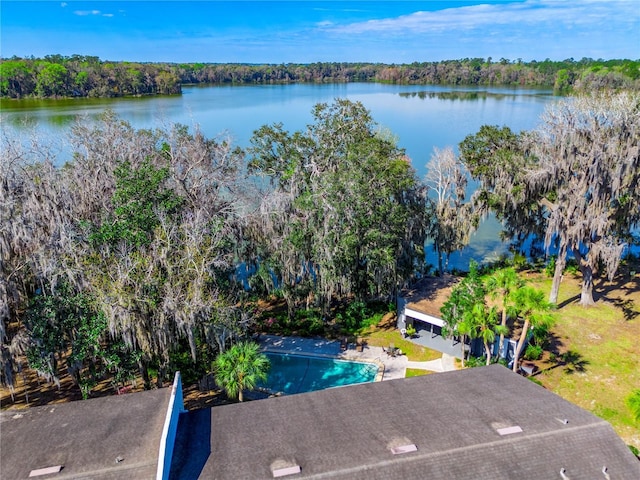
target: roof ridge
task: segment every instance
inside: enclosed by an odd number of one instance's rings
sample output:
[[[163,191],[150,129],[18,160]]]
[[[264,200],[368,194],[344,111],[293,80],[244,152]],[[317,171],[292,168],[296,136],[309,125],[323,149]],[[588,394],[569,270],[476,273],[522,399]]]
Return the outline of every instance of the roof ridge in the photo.
[[[373,470],[395,464],[412,462],[438,456],[453,454],[459,452],[482,448],[492,447],[497,445],[506,444],[528,440],[539,437],[548,436],[597,427],[607,427],[612,428],[609,423],[601,419],[597,419],[598,421],[591,423],[555,429],[544,432],[539,432],[526,435],[510,435],[493,441],[436,451],[429,451],[421,450],[419,444],[417,452],[404,456],[402,455],[368,464],[364,469],[362,465],[340,469],[335,469],[328,472],[322,472],[315,474],[304,476],[305,479],[313,479],[334,478],[338,475],[343,475],[353,473],[360,473],[364,470]]]

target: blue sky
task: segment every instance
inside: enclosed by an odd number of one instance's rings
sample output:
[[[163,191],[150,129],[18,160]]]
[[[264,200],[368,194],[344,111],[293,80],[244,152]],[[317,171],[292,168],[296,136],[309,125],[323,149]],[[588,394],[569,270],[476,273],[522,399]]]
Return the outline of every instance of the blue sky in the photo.
[[[535,60],[591,57],[597,59],[627,58],[640,59],[640,0],[581,0],[379,1],[102,1],[24,1],[2,0],[0,4],[0,56],[42,56],[50,54],[99,56],[102,60],[169,62],[305,63],[323,61],[404,63],[473,57]]]

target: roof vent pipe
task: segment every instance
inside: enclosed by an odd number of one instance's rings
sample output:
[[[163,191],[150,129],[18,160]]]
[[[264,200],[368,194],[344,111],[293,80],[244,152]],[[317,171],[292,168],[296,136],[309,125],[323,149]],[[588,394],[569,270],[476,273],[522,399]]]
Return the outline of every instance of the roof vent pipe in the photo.
[[[63,465],[56,465],[58,466],[54,466],[37,469],[31,470],[29,474],[29,477],[34,477],[38,476],[51,474],[60,472],[63,468]]]
[[[408,445],[404,445],[393,447],[390,449],[391,451],[394,455],[408,453],[417,451],[417,446],[414,444],[406,444]]]
[[[301,467],[292,459],[288,459],[280,458],[271,463],[271,469],[273,478],[277,478],[290,475],[296,474],[301,472]]]
[[[610,475],[608,473],[608,469],[605,465],[604,467],[603,465],[602,472],[604,476],[607,480],[610,480]]]
[[[566,474],[566,470],[565,468],[561,468],[560,471],[560,475],[563,480],[569,480],[569,478]]]

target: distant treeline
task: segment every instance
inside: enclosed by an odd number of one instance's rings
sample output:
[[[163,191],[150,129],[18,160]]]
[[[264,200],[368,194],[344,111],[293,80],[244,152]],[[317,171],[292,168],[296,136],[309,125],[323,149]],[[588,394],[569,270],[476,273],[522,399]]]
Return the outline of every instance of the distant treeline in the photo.
[[[98,57],[74,55],[70,57],[51,55],[43,58],[20,58],[2,59],[0,65],[0,96],[13,98],[36,97],[44,98],[51,97],[112,97],[163,94],[176,94],[181,92],[181,80],[175,73],[177,67],[165,64],[118,62],[101,61]]]
[[[476,58],[406,64],[361,63],[264,64],[166,63],[102,62],[98,57],[75,55],[70,56],[50,55],[43,58],[20,58],[0,59],[0,96],[13,98],[32,97],[108,97],[180,93],[182,84],[279,84],[294,83],[375,82],[401,84],[473,85],[502,86],[538,86],[551,87],[563,93],[604,89],[640,89],[640,60],[596,60],[588,58],[557,61],[546,60],[530,62]]]

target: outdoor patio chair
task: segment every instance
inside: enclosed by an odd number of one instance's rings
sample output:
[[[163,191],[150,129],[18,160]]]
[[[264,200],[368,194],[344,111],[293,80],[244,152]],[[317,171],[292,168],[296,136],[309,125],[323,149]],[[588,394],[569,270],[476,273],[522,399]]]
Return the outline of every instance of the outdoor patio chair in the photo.
[[[341,341],[340,347],[341,351],[343,351],[347,350],[348,342],[346,337],[343,337]]]

